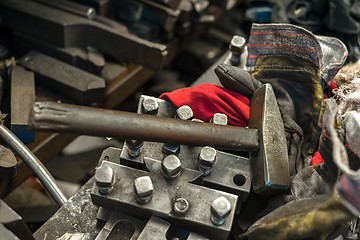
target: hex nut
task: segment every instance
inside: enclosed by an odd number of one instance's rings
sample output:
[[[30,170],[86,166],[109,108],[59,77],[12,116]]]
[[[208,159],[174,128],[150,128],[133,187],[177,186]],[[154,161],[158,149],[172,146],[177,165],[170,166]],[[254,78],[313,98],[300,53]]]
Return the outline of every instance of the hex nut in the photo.
[[[179,216],[183,215],[187,213],[189,209],[189,202],[184,198],[178,198],[174,200],[173,204],[173,208],[174,214]]]
[[[167,179],[173,179],[179,176],[182,168],[180,159],[175,155],[167,155],[162,161],[161,170],[164,175]]]
[[[204,177],[205,176],[208,176],[211,172],[212,167],[215,165],[216,161],[216,157],[217,153],[216,149],[211,147],[206,146],[201,149],[198,159],[198,169],[203,172]]]
[[[112,191],[114,183],[115,183],[115,177],[114,170],[110,167],[101,165],[100,167],[96,169],[95,176],[95,183],[98,188],[100,193],[105,195],[110,193]]]
[[[230,213],[232,209],[231,204],[224,196],[221,196],[214,200],[211,205],[211,221],[216,225],[220,225],[224,224],[226,218]]]
[[[229,50],[234,54],[234,53],[240,55],[242,52],[244,48],[246,42],[245,38],[237,35],[235,35],[232,39],[229,46]]]
[[[177,155],[180,151],[180,145],[174,144],[164,143],[162,146],[162,153],[166,155],[172,155],[170,154]]]
[[[149,97],[150,98],[145,98],[142,103],[142,109],[144,113],[154,115],[158,113],[159,105],[157,101],[153,98]]]
[[[137,200],[140,204],[144,204],[148,202],[152,199],[154,188],[151,178],[148,176],[143,176],[135,179],[134,182],[135,193],[137,198]]]
[[[219,125],[227,125],[228,123],[228,118],[226,114],[219,113],[215,113],[213,117],[210,122],[211,123]]]
[[[185,106],[182,106],[176,110],[177,115],[180,119],[185,120],[189,120],[193,118],[194,116],[192,109],[187,105],[183,105]]]

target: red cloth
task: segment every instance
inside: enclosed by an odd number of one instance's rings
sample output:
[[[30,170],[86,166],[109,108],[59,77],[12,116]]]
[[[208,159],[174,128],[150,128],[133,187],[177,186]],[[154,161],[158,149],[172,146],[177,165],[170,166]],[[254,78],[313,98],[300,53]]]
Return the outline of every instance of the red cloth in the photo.
[[[212,84],[202,84],[197,86],[186,88],[184,88],[162,94],[160,98],[170,101],[177,108],[187,104],[193,111],[195,117],[208,123],[215,113],[222,113],[227,115],[229,124],[231,125],[244,127],[248,125],[248,121],[250,116],[250,100],[246,97],[234,91]]]
[[[312,165],[317,165],[323,163],[324,161],[319,151],[315,152],[315,153],[312,159]]]
[[[324,94],[324,99],[330,98],[334,96],[333,91],[333,90],[338,88],[337,84],[333,81],[332,81],[329,86],[325,90],[323,96]]]

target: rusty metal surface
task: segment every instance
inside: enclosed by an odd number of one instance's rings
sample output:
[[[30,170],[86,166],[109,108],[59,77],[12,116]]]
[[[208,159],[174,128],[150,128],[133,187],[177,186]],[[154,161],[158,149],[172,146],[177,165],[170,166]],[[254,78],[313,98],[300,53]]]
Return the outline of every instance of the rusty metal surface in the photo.
[[[28,125],[29,121],[29,115],[31,111],[33,105],[35,101],[35,82],[34,73],[27,71],[23,68],[19,66],[12,67],[11,78],[11,100],[10,104],[11,108],[10,113],[11,113],[10,120],[11,124],[10,128],[16,136],[18,136],[23,142],[28,143],[34,141],[35,133],[30,129]]]
[[[1,25],[6,27],[40,39],[56,46],[64,48],[71,47],[82,47],[93,46],[102,52],[129,62],[141,65],[151,69],[158,70],[162,67],[165,62],[167,51],[167,46],[147,41],[129,33],[125,26],[106,18],[97,15],[94,20],[91,20],[41,4],[37,2],[22,0],[4,0],[0,2],[0,14],[2,17]]]
[[[224,126],[206,123],[201,124],[194,122],[175,119],[166,119],[153,116],[126,112],[107,110],[81,106],[48,102],[36,102],[31,115],[31,124],[33,129],[47,131],[55,131],[107,137],[118,137],[160,142],[168,142],[199,146],[208,146],[217,147],[224,149],[252,151],[258,149],[258,138],[256,129],[249,129],[231,126]]]
[[[103,97],[105,88],[105,81],[104,79],[89,73],[51,57],[36,51],[31,51],[31,52],[22,57],[19,61],[20,65],[34,72],[37,83],[62,94],[77,103],[84,104],[88,104],[101,101]]]

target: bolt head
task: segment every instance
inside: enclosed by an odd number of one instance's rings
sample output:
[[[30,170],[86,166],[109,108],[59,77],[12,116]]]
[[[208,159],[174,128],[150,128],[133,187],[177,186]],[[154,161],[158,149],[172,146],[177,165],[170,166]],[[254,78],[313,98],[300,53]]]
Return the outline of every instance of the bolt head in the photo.
[[[164,145],[163,143],[162,149],[162,153],[166,155],[171,155],[171,154],[175,155],[179,153],[180,149],[180,145],[175,144],[171,144],[165,143]]]
[[[175,155],[168,155],[162,160],[162,164],[161,169],[166,178],[171,179],[176,178],[181,172],[181,162],[179,158]]]
[[[227,115],[220,113],[215,113],[212,119],[211,118],[211,123],[217,124],[220,125],[227,125],[228,123],[228,119]]]
[[[194,117],[194,115],[192,109],[187,105],[185,105],[181,107],[176,110],[177,115],[180,119],[185,120],[189,120]]]
[[[199,165],[202,167],[206,167],[210,168],[213,167],[216,162],[216,156],[217,152],[215,148],[210,147],[206,146],[201,149],[199,156]]]
[[[106,191],[102,191],[107,189],[108,190],[112,189],[115,179],[114,170],[110,167],[101,165],[100,167],[96,169],[95,176],[95,183],[98,187],[100,192],[108,192]]]
[[[189,209],[189,202],[184,198],[180,198],[176,199],[173,203],[173,209],[175,214],[178,215],[182,215],[186,213]]]
[[[159,105],[157,101],[153,98],[145,98],[142,103],[142,108],[144,113],[149,114],[157,114],[159,107]]]
[[[148,176],[141,176],[143,177],[139,177],[134,180],[134,185],[135,191],[137,198],[140,203],[146,203],[150,201],[151,200],[154,189],[154,187],[151,178]]]
[[[133,149],[134,148],[138,148],[142,147],[143,143],[143,142],[144,141],[140,140],[126,139],[125,143],[128,147]]]
[[[233,53],[241,54],[244,48],[246,42],[245,38],[237,35],[235,35],[232,39],[229,46],[229,50]]]
[[[216,224],[220,222],[222,222],[221,224],[225,221],[223,221],[220,220],[223,220],[229,215],[232,209],[231,204],[224,196],[221,196],[213,201],[211,205],[212,222],[213,220],[214,224]]]

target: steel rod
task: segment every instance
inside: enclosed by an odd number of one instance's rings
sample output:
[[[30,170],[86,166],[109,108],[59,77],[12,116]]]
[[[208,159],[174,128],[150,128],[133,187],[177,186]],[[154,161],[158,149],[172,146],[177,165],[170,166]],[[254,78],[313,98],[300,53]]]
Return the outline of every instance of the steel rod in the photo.
[[[111,137],[119,137],[129,139],[135,139],[147,141],[163,142],[190,145],[209,146],[223,149],[227,149],[243,151],[252,151],[258,149],[258,136],[257,129],[245,128],[230,126],[223,126],[214,124],[185,121],[177,119],[163,118],[148,115],[102,109],[51,102],[36,102],[30,117],[30,124],[33,129],[46,131],[76,133],[78,134]]]
[[[38,158],[26,147],[24,143],[19,140],[9,129],[2,124],[0,124],[0,137],[33,171],[45,188],[50,194],[58,205],[60,206],[64,205],[67,199],[58,187],[54,178]]]

